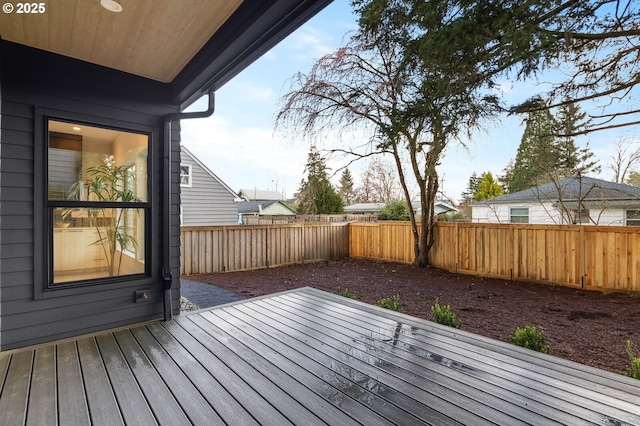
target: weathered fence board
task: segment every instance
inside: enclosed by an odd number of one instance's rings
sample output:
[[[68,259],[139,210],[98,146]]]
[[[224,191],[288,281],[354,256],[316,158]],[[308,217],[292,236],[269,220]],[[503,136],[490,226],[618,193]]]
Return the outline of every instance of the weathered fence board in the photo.
[[[348,223],[307,224],[300,223],[288,225],[273,225],[196,227],[181,227],[181,275],[257,269],[300,263],[336,259],[348,257]]]

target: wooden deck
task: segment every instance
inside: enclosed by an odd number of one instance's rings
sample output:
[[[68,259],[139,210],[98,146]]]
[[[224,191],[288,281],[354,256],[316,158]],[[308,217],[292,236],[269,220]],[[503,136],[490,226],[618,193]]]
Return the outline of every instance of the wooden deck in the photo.
[[[638,381],[397,313],[309,288],[305,288],[180,316],[175,321],[154,323],[0,354],[0,424],[72,424],[156,424],[303,425],[454,424],[536,424],[601,424],[605,425],[640,424],[640,387]]]

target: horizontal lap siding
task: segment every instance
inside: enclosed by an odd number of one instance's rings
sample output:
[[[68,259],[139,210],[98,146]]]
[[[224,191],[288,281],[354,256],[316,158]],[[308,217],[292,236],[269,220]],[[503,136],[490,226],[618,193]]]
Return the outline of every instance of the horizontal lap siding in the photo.
[[[192,160],[188,155],[183,155],[181,163],[191,165],[192,175],[192,187],[181,187],[181,198],[183,213],[183,226],[210,226],[233,225],[237,224],[238,220],[238,203],[234,201],[235,197],[198,164]]]
[[[91,286],[66,292],[64,297],[54,291],[42,300],[35,300],[34,289],[38,286],[43,289],[45,282],[33,282],[36,276],[46,277],[46,264],[35,265],[34,250],[41,249],[40,242],[36,247],[34,237],[34,225],[36,219],[34,213],[34,179],[42,179],[43,170],[34,170],[34,105],[54,108],[70,115],[95,116],[98,123],[101,118],[130,122],[134,125],[159,126],[159,119],[142,112],[124,111],[116,107],[23,92],[2,90],[2,106],[0,152],[0,351],[35,343],[162,317],[162,295],[160,282],[154,288],[151,277],[133,282]],[[136,288],[152,288],[152,303],[135,304],[133,295]],[[179,227],[175,225],[172,258],[175,268],[174,277],[179,277]],[[153,200],[161,201],[161,185],[154,184]],[[158,249],[154,249],[152,265],[159,266]],[[150,169],[161,172],[161,165],[157,159]],[[158,234],[160,217],[154,219],[156,227],[152,232]],[[174,299],[179,311],[179,292],[175,290]],[[175,184],[175,193],[179,196],[179,184]],[[173,136],[178,140],[179,128]],[[176,214],[180,199],[176,198]],[[157,246],[162,246],[156,236]],[[179,164],[179,152],[175,161]],[[37,241],[45,241],[40,235]],[[161,145],[152,148],[161,150]],[[156,138],[162,137],[156,131]],[[161,159],[161,153],[154,158]],[[46,144],[46,140],[36,142]]]

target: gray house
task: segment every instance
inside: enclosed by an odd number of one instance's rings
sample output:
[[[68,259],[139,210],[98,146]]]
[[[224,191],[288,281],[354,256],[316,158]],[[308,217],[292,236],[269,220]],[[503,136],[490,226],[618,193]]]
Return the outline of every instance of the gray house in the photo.
[[[328,4],[327,0],[205,1],[200,2],[140,0],[134,2],[56,1],[41,3],[35,14],[0,13],[0,312],[0,351],[156,319],[170,319],[180,311],[180,120],[210,116],[214,111],[214,92]],[[184,113],[186,107],[205,95],[209,101],[204,110]]]
[[[488,223],[568,224],[624,226],[640,226],[640,188],[583,176],[573,176],[524,190],[471,204],[473,222]]]
[[[180,226],[206,226],[235,225],[238,221],[238,205],[242,200],[237,194],[187,149],[183,144],[181,150],[180,179],[181,195]]]

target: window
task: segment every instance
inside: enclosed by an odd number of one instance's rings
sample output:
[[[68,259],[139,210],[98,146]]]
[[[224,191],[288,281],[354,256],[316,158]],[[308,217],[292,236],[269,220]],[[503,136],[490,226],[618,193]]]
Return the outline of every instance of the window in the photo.
[[[525,224],[529,223],[529,208],[511,208],[510,211],[510,223],[521,223]]]
[[[73,282],[89,281],[146,273],[147,224],[150,211],[148,196],[148,157],[149,139],[148,135],[53,120],[48,120],[47,178],[47,207],[49,220],[50,244],[49,256],[50,272],[49,284],[54,287]]]
[[[192,185],[192,169],[191,165],[181,165],[180,168],[180,185],[184,187],[191,187]]]
[[[640,226],[640,211],[639,209],[636,209],[632,210],[626,210],[626,226]]]
[[[578,212],[578,209],[575,209],[571,211],[572,221],[573,224],[590,224],[591,220],[588,209],[580,209]]]

